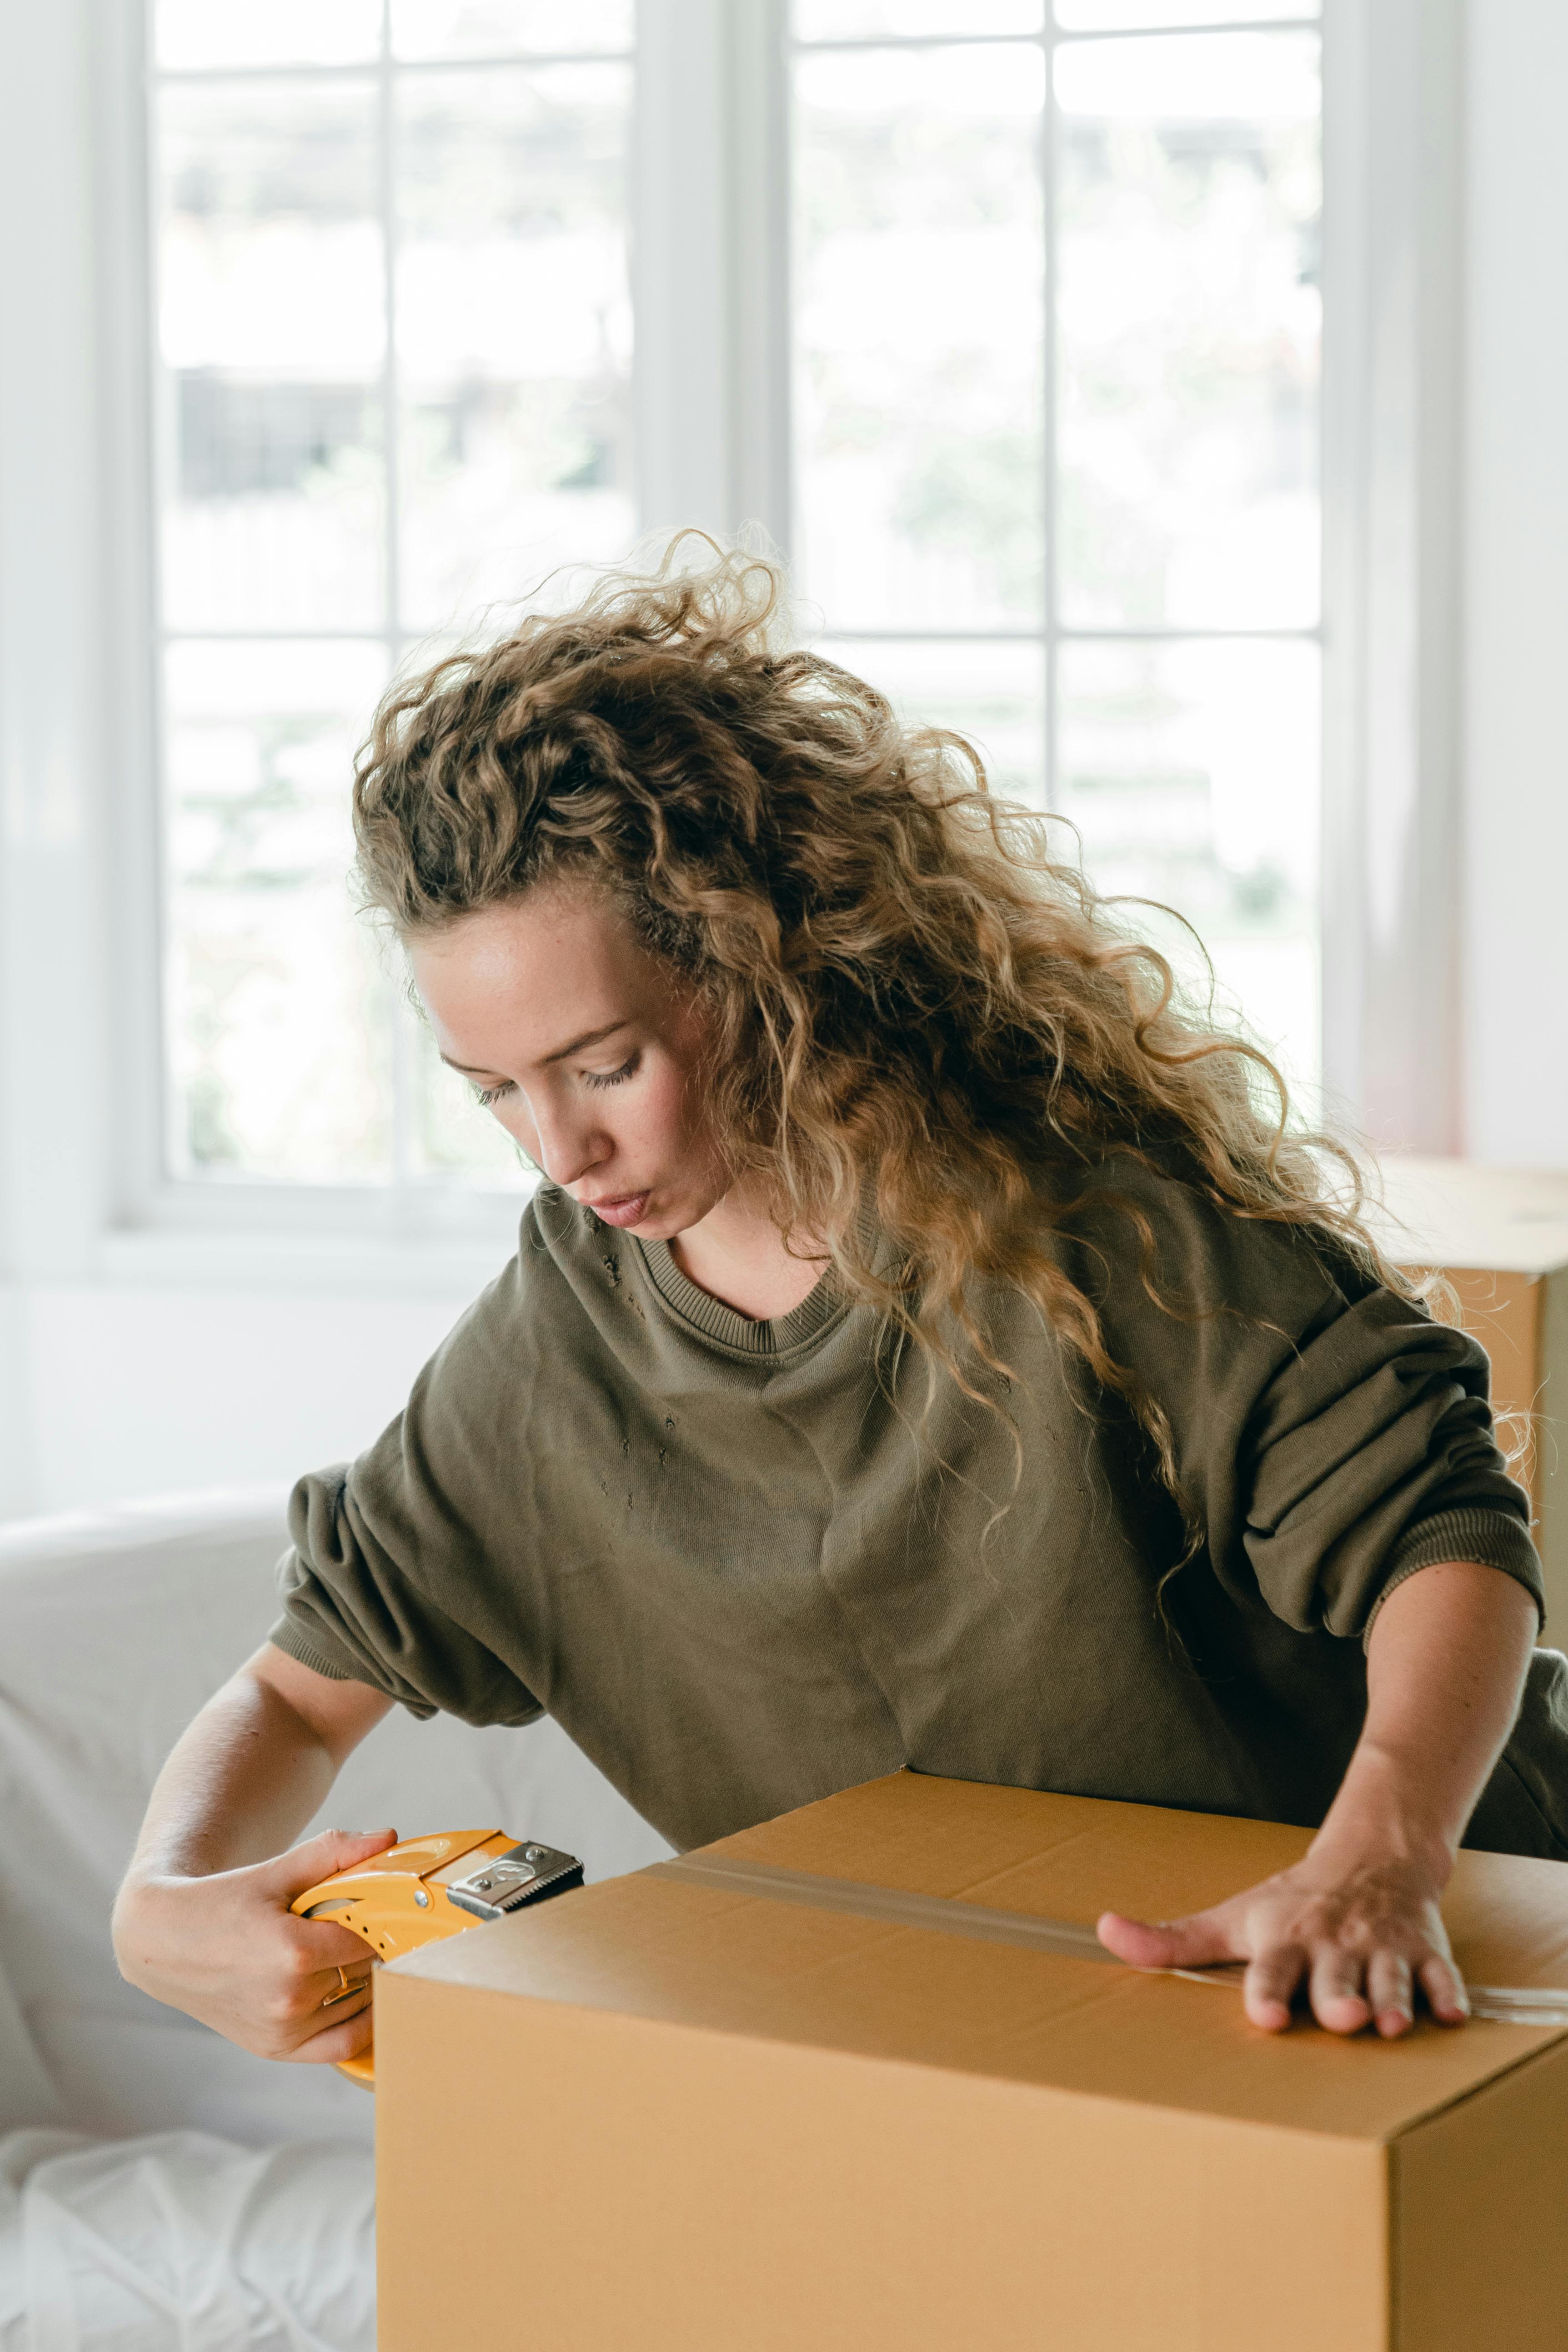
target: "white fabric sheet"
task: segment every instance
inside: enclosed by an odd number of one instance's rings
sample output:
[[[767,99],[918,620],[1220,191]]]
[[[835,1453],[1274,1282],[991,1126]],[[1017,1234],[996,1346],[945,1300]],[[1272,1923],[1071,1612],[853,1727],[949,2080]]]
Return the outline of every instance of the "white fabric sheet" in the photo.
[[[374,2352],[374,2189],[371,2158],[359,2147],[314,2141],[255,2152],[191,2131],[106,2144],[65,2132],[28,2132],[0,2139],[0,2352]]]
[[[124,1984],[109,1948],[109,1914],[157,1768],[203,1700],[259,1644],[275,1612],[273,1570],[285,1541],[281,1492],[212,1493],[0,1528],[0,2134],[6,2175],[0,2191],[0,2348],[62,2352],[113,2342],[129,2352],[206,2352],[206,2347],[368,2347],[369,2154],[373,2101],[330,2069],[261,2062]],[[552,1724],[477,1732],[445,1717],[422,1726],[397,1710],[350,1761],[320,1822],[400,1831],[498,1826],[582,1854],[591,1879],[639,1866],[669,1852]],[[174,2315],[180,2280],[208,2296],[200,2327]],[[47,2274],[51,2297],[24,2318],[27,2278]],[[297,2249],[321,2293],[304,2294],[290,2249]],[[319,2207],[332,2252],[307,2219]]]

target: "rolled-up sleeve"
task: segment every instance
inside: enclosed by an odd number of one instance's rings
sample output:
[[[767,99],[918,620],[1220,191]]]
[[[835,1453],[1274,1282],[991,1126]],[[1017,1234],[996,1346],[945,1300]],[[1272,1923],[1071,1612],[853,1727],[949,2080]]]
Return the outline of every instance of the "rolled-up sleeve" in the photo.
[[[301,1478],[289,1505],[291,1547],[279,1569],[281,1612],[269,1636],[276,1646],[319,1674],[363,1682],[421,1717],[446,1711],[475,1724],[524,1725],[545,1710],[517,1670],[528,1612],[523,1599],[530,1546],[517,1538],[517,1508],[495,1466],[518,1454],[517,1402],[508,1379],[519,1355],[516,1268],[483,1293],[421,1372],[404,1410],[357,1461]]]
[[[1487,1358],[1473,1339],[1427,1318],[1386,1289],[1375,1288],[1353,1302],[1341,1299],[1299,1343],[1265,1388],[1244,1434],[1240,1465],[1245,1493],[1243,1544],[1265,1601],[1279,1617],[1298,1628],[1364,1638],[1387,1593],[1417,1569],[1451,1559],[1479,1562],[1517,1579],[1542,1608],[1541,1568],[1529,1531],[1529,1499],[1509,1474],[1492,1432]]]
[[[525,1725],[542,1714],[541,1704],[489,1649],[435,1601],[414,1559],[402,1558],[385,1521],[398,1516],[366,1507],[355,1491],[358,1481],[384,1489],[386,1453],[398,1453],[395,1429],[360,1465],[307,1475],[297,1484],[289,1506],[291,1546],[279,1565],[279,1582],[281,1613],[268,1636],[275,1646],[324,1676],[366,1683],[423,1719],[443,1710],[477,1724]]]
[[[1418,1569],[1447,1559],[1476,1561],[1516,1579],[1543,1606],[1527,1493],[1512,1477],[1492,1432],[1488,1358],[1476,1341],[1370,1277],[1330,1239],[1307,1229],[1226,1211],[1196,1186],[1121,1163],[1074,1228],[1088,1247],[1079,1262],[1113,1358],[1134,1373],[1167,1423],[1182,1498],[1215,1578],[1240,1606],[1262,1605],[1295,1630],[1364,1640],[1387,1593]]]

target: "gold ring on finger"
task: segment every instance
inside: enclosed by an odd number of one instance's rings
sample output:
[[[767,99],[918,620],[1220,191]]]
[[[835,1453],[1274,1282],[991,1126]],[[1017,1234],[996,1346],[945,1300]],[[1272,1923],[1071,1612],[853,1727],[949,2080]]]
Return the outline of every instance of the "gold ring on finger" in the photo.
[[[350,1980],[343,1967],[340,1964],[336,1969],[340,1981],[339,1988],[326,1995],[321,2004],[323,2008],[336,2004],[359,1989],[356,1983]]]

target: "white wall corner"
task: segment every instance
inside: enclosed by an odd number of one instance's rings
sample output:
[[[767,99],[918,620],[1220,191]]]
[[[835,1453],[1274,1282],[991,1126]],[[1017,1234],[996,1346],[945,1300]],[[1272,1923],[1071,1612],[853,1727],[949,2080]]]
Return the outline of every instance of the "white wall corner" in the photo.
[[[1466,230],[1469,286],[1466,341],[1466,691],[1463,824],[1465,1150],[1490,1163],[1568,1169],[1568,145],[1563,121],[1568,82],[1568,10],[1560,0],[1471,0],[1467,28]]]
[[[1458,878],[1462,311],[1463,0],[1327,0],[1325,11],[1325,636],[1324,1067],[1328,1097],[1379,1146],[1442,1154],[1457,1149],[1461,1118],[1457,1037],[1459,1000]]]

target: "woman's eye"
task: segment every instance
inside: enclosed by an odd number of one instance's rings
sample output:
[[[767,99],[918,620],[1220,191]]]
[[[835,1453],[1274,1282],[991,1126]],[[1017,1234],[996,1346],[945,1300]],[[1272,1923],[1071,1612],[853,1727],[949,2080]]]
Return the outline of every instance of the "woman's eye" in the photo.
[[[491,1087],[475,1087],[476,1099],[481,1108],[490,1108],[500,1099],[516,1091],[514,1082],[503,1081]]]
[[[617,1085],[627,1080],[635,1074],[640,1056],[634,1053],[619,1068],[608,1073],[584,1073],[585,1083],[590,1087],[596,1088]]]

